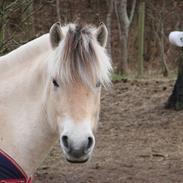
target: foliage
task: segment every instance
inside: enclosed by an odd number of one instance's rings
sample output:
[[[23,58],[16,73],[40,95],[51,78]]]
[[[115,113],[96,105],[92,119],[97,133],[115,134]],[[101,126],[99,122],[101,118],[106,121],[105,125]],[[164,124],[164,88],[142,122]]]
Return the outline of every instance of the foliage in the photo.
[[[115,72],[112,76],[112,81],[115,81],[113,82],[118,81],[127,80],[128,78],[129,77],[116,73]]]
[[[32,6],[33,1],[31,0],[14,0],[12,1],[8,0],[6,1],[4,0],[0,2],[0,55],[2,55],[9,51],[16,48],[17,47],[30,40],[33,36],[33,21],[32,17],[35,12],[33,11]]]
[[[139,7],[140,1],[136,1],[136,6],[134,6],[134,0],[123,0],[123,3],[127,3],[124,10],[125,12],[120,11],[116,14],[114,3],[112,8],[110,2],[117,2],[121,4],[122,0],[90,0],[84,1],[74,0],[76,1],[68,0],[0,0],[0,54],[3,54],[12,50],[24,43],[44,33],[48,32],[51,25],[56,21],[61,20],[62,24],[79,20],[83,22],[90,23],[97,25],[101,22],[106,22],[110,30],[110,46],[113,63],[115,71],[119,70],[119,73],[122,73],[120,63],[125,60],[129,73],[136,73],[139,67],[138,56],[138,47],[137,43],[138,37],[138,12],[136,7]],[[182,11],[183,5],[183,1],[177,0],[163,0],[161,1],[153,0],[151,1],[146,1],[145,13],[144,46],[144,52],[143,56],[144,60],[144,73],[154,73],[159,72],[159,68],[162,68],[162,74],[166,75],[167,67],[169,72],[176,69],[177,64],[174,60],[178,55],[178,51],[168,43],[168,33],[173,30],[183,30],[183,25],[182,20],[183,16]],[[125,26],[122,26],[118,21],[120,17],[126,17],[127,27],[127,31],[128,35],[126,37],[125,42],[122,42],[120,36],[124,31]],[[122,47],[126,43],[125,49],[127,49],[128,54],[123,54]],[[125,16],[120,16],[125,13]],[[163,5],[162,2],[166,2]]]

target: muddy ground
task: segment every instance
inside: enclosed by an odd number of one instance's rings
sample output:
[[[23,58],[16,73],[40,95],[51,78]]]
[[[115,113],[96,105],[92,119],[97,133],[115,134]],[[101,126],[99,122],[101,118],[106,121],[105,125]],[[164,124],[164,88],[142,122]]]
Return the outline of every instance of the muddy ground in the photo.
[[[113,89],[107,92],[103,91],[102,100],[101,118],[97,135],[97,143],[95,151],[91,161],[86,164],[79,165],[67,163],[64,159],[59,146],[57,144],[38,170],[35,176],[35,183],[183,183],[183,111],[173,111],[164,109],[164,104],[172,90],[174,81],[129,81],[125,82],[121,81],[114,84]]]

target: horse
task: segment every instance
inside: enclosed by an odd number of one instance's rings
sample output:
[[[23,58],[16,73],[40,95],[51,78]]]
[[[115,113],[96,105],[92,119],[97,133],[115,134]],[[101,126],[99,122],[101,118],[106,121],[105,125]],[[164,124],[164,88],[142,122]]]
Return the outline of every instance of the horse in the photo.
[[[99,118],[101,87],[107,88],[111,86],[111,74],[112,68],[111,60],[106,50],[106,46],[108,33],[106,26],[102,23],[97,27],[92,25],[70,24],[63,26],[57,22],[51,26],[49,33],[43,35],[19,47],[6,55],[0,57],[0,151],[4,156],[8,156],[27,177],[31,177],[57,140],[59,139],[63,154],[65,160],[71,163],[83,163],[88,161],[91,157],[95,144],[95,136]]]

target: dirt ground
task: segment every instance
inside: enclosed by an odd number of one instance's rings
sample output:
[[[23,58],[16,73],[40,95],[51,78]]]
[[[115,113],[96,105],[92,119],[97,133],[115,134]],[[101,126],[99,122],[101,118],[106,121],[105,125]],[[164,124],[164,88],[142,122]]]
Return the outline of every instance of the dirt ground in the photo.
[[[110,91],[103,91],[101,109],[101,116],[96,139],[97,142],[94,154],[90,162],[83,164],[70,164],[65,161],[59,145],[56,145],[42,165],[38,170],[35,176],[35,183],[183,183],[183,111],[173,111],[164,109],[164,104],[171,92],[174,81],[122,81],[115,83]]]

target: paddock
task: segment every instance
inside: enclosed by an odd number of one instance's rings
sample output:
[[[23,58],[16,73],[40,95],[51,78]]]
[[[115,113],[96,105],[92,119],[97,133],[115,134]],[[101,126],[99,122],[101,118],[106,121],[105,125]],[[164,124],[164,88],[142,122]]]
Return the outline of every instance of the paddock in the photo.
[[[183,127],[182,123],[183,115],[182,111],[173,111],[164,109],[164,105],[174,85],[174,81],[145,80],[143,81],[125,81],[115,82],[111,91],[102,91],[101,116],[97,137],[96,149],[90,162],[81,165],[77,164],[75,165],[65,162],[58,143],[54,148],[38,170],[35,176],[35,183],[56,183],[60,182],[67,183],[119,183],[117,182],[126,183],[180,183],[183,179],[182,169],[183,165]]]

